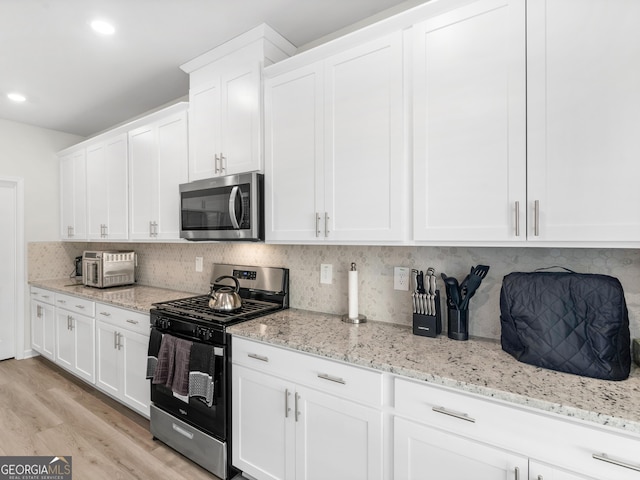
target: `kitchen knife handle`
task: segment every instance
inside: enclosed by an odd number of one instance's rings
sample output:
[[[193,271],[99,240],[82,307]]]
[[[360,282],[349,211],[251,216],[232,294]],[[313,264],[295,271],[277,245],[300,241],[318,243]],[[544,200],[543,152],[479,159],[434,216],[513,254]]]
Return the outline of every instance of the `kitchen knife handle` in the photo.
[[[446,409],[443,407],[432,407],[432,410],[437,413],[441,413],[442,414],[447,415],[463,420],[473,423],[477,421],[465,413],[458,412]]]
[[[520,202],[516,200],[515,205],[515,236],[518,237],[520,236]]]
[[[605,462],[618,466],[636,471],[640,472],[640,465],[635,465],[618,460],[613,459],[604,453],[600,454],[593,453],[591,457],[597,460]]]
[[[540,221],[539,214],[539,200],[535,200],[534,203],[534,236],[539,236],[539,219]]]

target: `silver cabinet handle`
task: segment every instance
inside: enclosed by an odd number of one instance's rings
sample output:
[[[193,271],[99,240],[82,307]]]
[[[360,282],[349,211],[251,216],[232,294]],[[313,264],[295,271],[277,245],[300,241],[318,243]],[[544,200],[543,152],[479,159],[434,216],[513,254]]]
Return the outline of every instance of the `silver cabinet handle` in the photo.
[[[220,158],[216,152],[214,159],[214,172],[216,173],[220,173],[221,169],[219,166],[220,160]]]
[[[226,157],[224,157],[223,153],[220,153],[220,171],[222,172],[226,171],[226,168],[225,163]]]
[[[534,203],[534,236],[539,236],[540,217],[539,206],[539,200],[535,200]]]
[[[295,406],[294,404],[295,410],[295,421],[298,422],[300,414],[299,408],[299,401],[300,397],[298,393],[296,391],[295,396]]]
[[[330,218],[327,212],[325,212],[325,237],[328,237],[329,233],[328,223]]]
[[[605,462],[625,468],[640,472],[640,465],[636,464],[636,465],[625,462],[611,458],[606,453],[598,454],[595,453],[591,455],[594,459]]]
[[[85,306],[83,305],[75,305],[75,307],[82,310],[83,309],[85,309]]]
[[[155,221],[150,221],[149,224],[150,229],[149,233],[150,237],[157,237],[158,233],[158,223]]]
[[[73,320],[74,320],[72,316],[68,315],[67,318],[68,326],[68,330],[73,330]]]
[[[110,317],[111,315],[110,313],[106,312],[100,312],[100,315],[107,316],[105,317]]]
[[[41,318],[41,307],[42,306],[38,305],[36,307],[36,316],[39,318]]]
[[[288,418],[288,415],[290,411],[289,404],[289,396],[290,394],[288,389],[285,389],[285,418]]]
[[[132,324],[137,325],[139,322],[140,321],[129,319],[127,319],[126,322]]]
[[[538,475],[537,480],[544,480],[542,475]]]
[[[115,330],[114,333],[114,349],[118,349],[118,334]]]
[[[63,305],[67,303],[66,302],[65,300],[58,300],[58,303],[63,304]]]
[[[315,222],[316,234],[316,238],[318,238],[319,237],[321,232],[320,230],[319,223],[321,219],[320,215],[317,211],[315,214]]]
[[[122,346],[122,336],[124,336],[120,333],[118,333],[118,350],[121,350]]]
[[[454,411],[446,409],[443,407],[432,407],[432,410],[437,413],[439,413],[450,416],[473,423],[475,423],[476,420],[465,413],[459,412]]]
[[[258,355],[258,354],[249,353],[248,356],[248,357],[259,360],[264,362],[268,362],[269,360],[267,356]]]
[[[332,376],[328,374],[323,373],[319,373],[317,376],[322,379],[341,384],[346,385],[346,381],[344,379],[337,377]]]
[[[516,200],[515,205],[515,236],[518,237],[520,236],[520,202]]]
[[[50,298],[50,296],[48,295],[43,295],[42,297],[46,299]]]
[[[520,474],[519,467],[515,467],[515,480],[520,480]]]

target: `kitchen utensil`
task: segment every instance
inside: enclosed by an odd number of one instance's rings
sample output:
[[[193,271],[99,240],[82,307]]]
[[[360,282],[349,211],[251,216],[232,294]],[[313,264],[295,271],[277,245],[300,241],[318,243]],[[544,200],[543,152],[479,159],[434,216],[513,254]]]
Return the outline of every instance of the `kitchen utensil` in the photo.
[[[412,268],[411,273],[411,278],[413,285],[412,292],[411,297],[412,295],[413,313],[418,313],[418,302],[417,297],[418,293],[417,288],[417,280],[418,270]]]
[[[490,267],[483,265],[478,265],[472,269],[468,280],[466,284],[466,293],[460,305],[460,309],[467,309],[468,307],[469,301],[473,296],[479,287],[483,279],[485,278]]]
[[[461,305],[461,298],[459,286],[457,279],[453,277],[449,277],[442,273],[441,275],[445,283],[448,300],[450,301],[454,309],[460,309]]]
[[[429,283],[430,303],[432,315],[436,315],[437,314],[436,309],[436,277],[434,274],[430,274],[432,275],[429,275]]]
[[[224,275],[216,279],[211,287],[209,307],[215,311],[222,312],[233,312],[239,310],[242,306],[242,300],[238,292],[240,288],[239,281],[233,276]],[[235,283],[235,287],[227,286],[223,286],[214,291],[215,285],[223,279],[231,279]]]
[[[419,307],[418,309],[420,314],[426,314],[426,305],[424,299],[424,295],[426,292],[424,286],[424,272],[420,270],[417,276],[418,296],[418,303]]]

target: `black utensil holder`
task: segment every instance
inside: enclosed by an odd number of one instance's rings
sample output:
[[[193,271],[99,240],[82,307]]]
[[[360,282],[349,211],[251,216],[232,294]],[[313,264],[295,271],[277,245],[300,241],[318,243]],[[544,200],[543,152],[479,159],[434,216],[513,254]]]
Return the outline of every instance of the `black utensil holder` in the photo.
[[[469,309],[461,310],[450,308],[448,310],[448,337],[455,340],[468,340],[469,337],[468,320]]]
[[[429,315],[414,313],[413,316],[413,334],[416,335],[431,337],[435,337],[442,332],[442,324],[440,302],[440,294],[439,290],[436,290],[435,295],[435,315]]]

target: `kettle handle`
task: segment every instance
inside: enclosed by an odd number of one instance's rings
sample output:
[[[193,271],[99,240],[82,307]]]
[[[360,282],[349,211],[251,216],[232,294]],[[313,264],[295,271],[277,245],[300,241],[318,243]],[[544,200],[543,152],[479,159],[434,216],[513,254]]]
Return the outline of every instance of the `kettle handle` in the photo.
[[[233,280],[235,284],[235,292],[238,293],[239,291],[240,285],[238,280],[236,277],[227,275],[223,275],[214,280],[214,284],[217,283],[223,279],[227,278]],[[212,290],[213,290],[213,285],[211,286]]]

